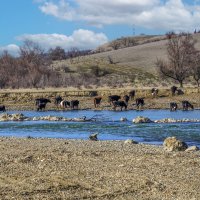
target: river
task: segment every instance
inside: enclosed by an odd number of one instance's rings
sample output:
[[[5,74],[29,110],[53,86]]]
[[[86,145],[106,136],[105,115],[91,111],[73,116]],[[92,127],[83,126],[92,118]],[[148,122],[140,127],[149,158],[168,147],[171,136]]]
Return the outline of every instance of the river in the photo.
[[[29,111],[9,111],[8,114],[17,113],[21,113],[28,117],[41,116],[59,116],[68,118],[72,118],[86,116],[86,118],[96,117],[96,122],[68,122],[58,121],[54,122],[50,121],[40,121],[0,122],[0,135],[3,136],[26,137],[30,136],[33,137],[43,137],[75,139],[88,139],[88,136],[92,133],[99,132],[98,136],[99,140],[120,140],[133,139],[138,142],[152,144],[162,144],[165,137],[175,136],[190,145],[196,145],[200,147],[200,123],[175,123],[159,124],[155,123],[141,124],[135,124],[131,121],[138,116],[148,117],[152,120],[155,120],[167,118],[181,119],[185,118],[190,119],[200,119],[200,110],[188,111],[181,111],[171,112],[168,110],[154,110],[136,111],[132,110],[128,111],[103,111],[82,110],[78,111],[47,111],[43,112]],[[125,122],[120,122],[120,117],[125,117],[129,120]]]

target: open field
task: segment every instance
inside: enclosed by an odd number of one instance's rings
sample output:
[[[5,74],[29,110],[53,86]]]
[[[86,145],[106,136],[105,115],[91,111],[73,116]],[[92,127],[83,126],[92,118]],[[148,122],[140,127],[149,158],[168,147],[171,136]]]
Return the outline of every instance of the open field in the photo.
[[[151,200],[167,200],[171,199],[182,200],[186,200],[191,199],[196,200],[200,199],[200,167],[200,152],[165,152],[162,147],[139,144],[126,144],[122,141],[93,141],[54,139],[12,138],[3,138],[0,138],[0,199],[5,200],[15,199],[17,200],[32,199],[37,200],[46,199],[101,199],[103,200],[110,199]]]

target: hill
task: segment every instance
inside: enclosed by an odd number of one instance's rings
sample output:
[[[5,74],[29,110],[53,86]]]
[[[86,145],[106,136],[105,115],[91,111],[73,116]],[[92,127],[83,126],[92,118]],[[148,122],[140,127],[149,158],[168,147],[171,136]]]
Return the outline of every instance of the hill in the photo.
[[[87,74],[90,78],[89,73],[95,74],[94,79],[98,80],[97,83],[91,83],[91,85],[103,86],[107,85],[117,87],[130,86],[134,85],[135,86],[164,86],[168,85],[167,80],[160,80],[158,76],[155,63],[157,59],[167,59],[167,55],[166,46],[167,40],[165,36],[142,36],[138,37],[134,37],[131,39],[136,41],[134,46],[124,48],[122,44],[120,48],[115,50],[110,49],[110,48],[114,42],[120,41],[120,39],[113,41],[102,46],[97,48],[95,52],[98,52],[91,55],[84,56],[76,58],[55,62],[53,66],[58,71],[66,71],[69,73],[86,75]],[[197,42],[196,46],[200,51],[200,34],[194,34],[194,38],[195,38]],[[102,52],[99,52],[100,48]],[[121,39],[123,42],[124,38]]]

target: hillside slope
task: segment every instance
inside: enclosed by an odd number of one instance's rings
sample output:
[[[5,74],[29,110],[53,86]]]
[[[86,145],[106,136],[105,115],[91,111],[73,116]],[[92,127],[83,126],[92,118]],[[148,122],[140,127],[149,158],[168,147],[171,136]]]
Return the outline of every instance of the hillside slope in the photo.
[[[99,53],[92,56],[96,58],[107,59],[109,55],[113,60],[115,62],[119,65],[133,67],[131,68],[141,69],[145,71],[146,72],[155,72],[155,63],[157,59],[167,59],[167,51],[166,47],[167,41],[166,37],[164,40],[164,36],[155,36],[147,40],[149,41],[140,38],[140,41],[137,42],[140,44],[132,47],[130,47]],[[197,41],[196,46],[197,49],[200,50],[200,34],[195,34],[193,35],[196,41]]]
[[[101,86],[103,82],[104,83],[111,82],[115,85],[120,85],[124,83],[131,85],[141,85],[145,86],[162,85],[166,85],[166,81],[161,80],[160,81],[158,77],[155,62],[156,64],[157,59],[167,59],[167,51],[166,47],[167,41],[164,36],[160,36],[160,41],[158,35],[155,40],[155,37],[153,37],[146,42],[148,40],[138,40],[138,44],[135,46],[113,50],[75,58],[72,60],[65,60],[54,63],[54,67],[59,71],[60,70],[62,71],[63,67],[67,67],[68,71],[73,71],[73,73],[86,73],[92,71],[93,67],[97,67],[103,71],[107,71],[106,75],[96,77],[99,79]],[[196,46],[200,51],[200,34],[195,34],[194,37],[197,42]]]

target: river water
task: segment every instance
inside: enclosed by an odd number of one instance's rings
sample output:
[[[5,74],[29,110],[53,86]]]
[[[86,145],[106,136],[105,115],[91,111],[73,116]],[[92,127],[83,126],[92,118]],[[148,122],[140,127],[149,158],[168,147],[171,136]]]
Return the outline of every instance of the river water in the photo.
[[[86,116],[86,118],[96,117],[97,121],[95,122],[66,122],[58,121],[54,122],[50,121],[40,121],[0,122],[0,135],[3,136],[28,137],[26,136],[37,137],[66,138],[71,139],[88,139],[88,136],[92,133],[98,132],[99,134],[98,138],[101,140],[120,140],[133,139],[139,142],[151,144],[162,144],[165,137],[175,136],[190,145],[196,145],[200,147],[200,123],[179,123],[159,124],[155,123],[143,124],[133,124],[131,120],[139,116],[149,117],[151,120],[155,120],[167,118],[181,119],[185,118],[190,119],[200,119],[200,110],[188,111],[181,111],[171,112],[168,110],[156,110],[134,111],[134,110],[119,112],[121,111],[103,111],[81,110],[79,111],[47,111],[43,112],[29,111],[10,111],[9,114],[16,113],[23,113],[26,117],[43,116],[59,116],[68,118],[72,118]],[[120,122],[120,117],[125,117],[129,120],[125,122]]]

